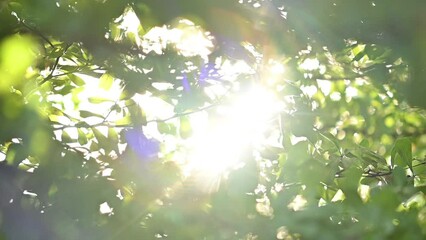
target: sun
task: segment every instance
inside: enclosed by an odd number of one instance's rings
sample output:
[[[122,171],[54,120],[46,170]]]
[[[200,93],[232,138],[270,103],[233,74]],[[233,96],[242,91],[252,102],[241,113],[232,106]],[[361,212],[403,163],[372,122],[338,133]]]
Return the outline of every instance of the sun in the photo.
[[[266,131],[274,120],[283,109],[283,104],[274,93],[262,85],[254,84],[249,88],[243,90],[237,89],[239,85],[237,77],[241,74],[253,74],[254,69],[244,60],[232,61],[221,59],[217,59],[223,79],[230,82],[233,86],[231,92],[228,86],[217,83],[205,87],[204,91],[211,100],[216,100],[225,95],[231,97],[224,104],[221,100],[219,105],[204,111],[197,111],[184,116],[189,119],[192,132],[192,136],[188,138],[184,137],[173,142],[171,138],[167,138],[167,142],[164,147],[166,152],[174,152],[173,160],[180,165],[187,181],[194,183],[201,191],[210,192],[216,190],[222,179],[226,178],[229,172],[240,167],[244,166],[243,154],[261,145]],[[162,54],[166,44],[172,44],[183,57],[200,56],[206,63],[208,55],[214,50],[214,39],[210,34],[189,20],[180,19],[168,26],[158,27],[152,29],[141,38],[140,46],[144,52],[154,51],[158,54]],[[128,31],[132,30],[136,33],[140,25],[132,11],[127,11],[123,18],[122,27]],[[269,62],[271,66],[270,73],[267,77],[270,84],[267,86],[272,86],[274,82],[284,71],[282,63],[278,62]],[[150,112],[154,113],[163,108],[151,103],[143,107],[147,116],[154,116]],[[149,135],[164,140],[163,136],[156,130],[157,126],[150,128],[148,124],[143,130]],[[168,123],[180,124],[178,118],[159,117],[159,119],[167,119]],[[258,57],[262,56],[254,48],[250,50],[248,44],[245,48]],[[154,96],[144,96],[148,99]]]
[[[187,175],[201,190],[209,192],[215,191],[219,186],[221,179],[226,178],[227,174],[234,169],[244,166],[244,160],[242,156],[244,152],[262,144],[263,135],[271,123],[284,106],[282,104],[273,93],[260,86],[253,86],[251,89],[240,94],[230,103],[216,108],[215,117],[204,115],[204,117],[197,116],[191,119],[191,123],[196,127],[194,135],[191,139],[191,148],[184,169]],[[213,117],[218,120],[212,120]]]

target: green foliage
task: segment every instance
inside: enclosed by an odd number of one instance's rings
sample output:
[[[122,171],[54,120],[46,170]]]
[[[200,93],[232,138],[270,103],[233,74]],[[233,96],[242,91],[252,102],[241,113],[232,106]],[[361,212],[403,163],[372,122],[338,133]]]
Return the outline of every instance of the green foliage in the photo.
[[[54,1],[6,0],[0,6],[0,239],[150,239],[159,238],[182,239],[423,239],[426,235],[426,115],[424,71],[426,49],[424,29],[424,2],[419,0],[399,1],[289,1],[283,0],[249,1],[134,0],[118,1],[110,0]],[[244,98],[252,89],[266,92],[273,102],[260,93]]]

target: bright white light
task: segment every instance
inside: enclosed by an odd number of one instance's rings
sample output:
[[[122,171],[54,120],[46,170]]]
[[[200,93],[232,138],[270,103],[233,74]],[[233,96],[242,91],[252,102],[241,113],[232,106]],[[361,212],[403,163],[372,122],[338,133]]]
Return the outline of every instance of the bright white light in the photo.
[[[244,139],[248,139],[252,141],[258,139],[262,133],[266,130],[268,123],[271,119],[272,115],[279,112],[284,107],[281,103],[277,101],[273,94],[259,87],[258,88],[254,88],[236,100],[229,109],[229,117],[232,119],[234,127]]]
[[[318,86],[325,96],[328,96],[330,94],[332,87],[332,82],[327,80],[317,80],[317,82]]]
[[[129,9],[127,9],[127,10],[123,15],[123,19],[121,24],[120,24],[124,29],[128,31],[136,34],[138,33],[138,29],[140,25],[140,23],[139,19],[136,15],[133,10]]]
[[[347,98],[351,99],[351,98],[359,96],[358,95],[358,90],[355,88],[350,86],[346,88],[345,93]]]
[[[318,90],[316,86],[312,85],[308,86],[301,86],[301,88],[302,92],[310,97],[310,98],[317,93],[317,89]]]
[[[202,190],[207,192],[215,190],[218,186],[220,179],[225,172],[236,166],[239,161],[240,149],[241,145],[240,140],[237,135],[231,134],[233,129],[225,128],[218,128],[214,131],[210,131],[203,137],[199,137],[192,152],[190,154],[186,168],[186,170],[188,177],[193,177],[196,182]]]
[[[293,200],[288,206],[288,208],[293,210],[296,211],[302,210],[306,205],[307,204],[307,200],[302,196],[301,195],[297,195]]]
[[[316,59],[307,58],[309,59],[307,59],[301,64],[300,65],[301,68],[308,71],[312,71],[318,69],[320,66],[319,60],[315,58]]]
[[[166,48],[167,44],[174,44],[179,53],[186,57],[198,55],[205,58],[212,52],[213,46],[212,38],[202,28],[187,20],[181,20],[171,28],[165,26],[152,28],[149,32],[144,35],[144,40],[141,44],[145,52],[153,51],[160,55],[165,47]]]
[[[153,51],[158,54],[162,54],[163,49],[166,47],[167,43],[167,38],[169,34],[167,33],[171,32],[167,29],[168,28],[164,26],[162,27],[156,27],[152,28],[149,32],[144,35],[144,41],[142,41],[141,45],[142,47],[144,52],[149,53],[147,52]]]
[[[197,128],[191,141],[192,149],[187,160],[184,170],[189,178],[193,178],[202,190],[209,191],[214,191],[217,187],[222,177],[226,177],[228,171],[239,167],[244,164],[241,154],[249,147],[259,145],[263,138],[263,134],[273,119],[275,114],[279,112],[283,107],[273,94],[260,87],[253,87],[251,90],[236,98],[233,102],[228,105],[218,108],[218,114],[220,117],[216,120],[206,121],[209,119],[207,115],[204,119],[195,119],[191,118],[192,125],[197,125]]]
[[[272,62],[270,69],[273,74],[281,74],[285,72],[284,66],[281,64],[276,62]]]
[[[212,52],[213,44],[211,40],[207,38],[205,34],[199,28],[193,27],[187,27],[181,30],[183,31],[182,37],[176,45],[177,48],[183,56],[193,56],[198,55],[206,57]]]
[[[111,208],[107,202],[103,202],[105,203],[100,204],[99,208],[99,212],[102,214],[114,215],[113,214],[113,208]]]
[[[174,115],[174,110],[173,106],[160,98],[154,96],[150,93],[143,94],[145,95],[136,94],[133,98],[143,110],[146,115],[148,121],[152,120],[161,119],[165,119],[170,117]]]

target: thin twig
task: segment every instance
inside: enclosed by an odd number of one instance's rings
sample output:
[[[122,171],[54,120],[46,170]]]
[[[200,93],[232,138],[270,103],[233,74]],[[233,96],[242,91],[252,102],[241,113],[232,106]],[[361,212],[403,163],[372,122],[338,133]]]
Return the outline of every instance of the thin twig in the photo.
[[[369,171],[363,174],[364,177],[370,177],[374,178],[376,177],[387,176],[392,174],[392,171],[386,172],[373,172]]]
[[[188,112],[178,113],[170,117],[163,119],[156,119],[147,121],[147,123],[154,122],[166,122],[172,119],[177,118],[184,116],[191,115],[191,114],[203,111],[216,106],[219,104],[213,104]]]
[[[64,54],[65,54],[68,49],[72,44],[68,44],[64,49],[61,55],[57,57],[53,66],[49,75],[40,82],[39,85],[41,85],[48,81],[54,77],[57,75],[54,76],[53,74],[55,70],[56,70],[59,63],[61,56],[62,58]]]
[[[20,22],[24,27],[35,33],[39,36],[45,41],[53,48],[55,47],[52,42],[39,31],[36,29],[31,27],[24,22],[25,21],[21,19]]]
[[[59,127],[54,128],[54,130],[62,130],[68,128],[80,128],[82,127],[87,128],[103,126],[113,128],[126,128],[133,127],[133,124],[123,124],[119,125],[110,123],[105,121],[95,124],[89,125],[85,122],[80,122],[73,125],[63,125]],[[179,113],[167,118],[163,119],[155,119],[147,121],[146,123],[156,122],[157,123],[162,122],[166,122],[172,119],[184,116],[203,111],[218,105],[219,104],[212,104],[195,110],[190,112]]]
[[[411,166],[414,168],[419,166],[424,165],[426,164],[426,161],[425,161],[423,162],[422,162],[418,164]]]

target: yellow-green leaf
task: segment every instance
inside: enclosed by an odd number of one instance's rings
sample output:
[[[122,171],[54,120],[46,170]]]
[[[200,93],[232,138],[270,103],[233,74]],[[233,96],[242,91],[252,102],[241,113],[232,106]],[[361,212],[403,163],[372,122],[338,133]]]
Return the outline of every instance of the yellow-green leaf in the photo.
[[[114,77],[111,75],[107,73],[103,74],[100,78],[100,80],[99,87],[103,89],[108,90],[110,89],[114,81]]]

